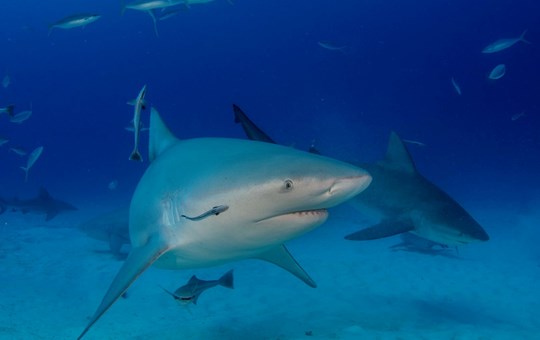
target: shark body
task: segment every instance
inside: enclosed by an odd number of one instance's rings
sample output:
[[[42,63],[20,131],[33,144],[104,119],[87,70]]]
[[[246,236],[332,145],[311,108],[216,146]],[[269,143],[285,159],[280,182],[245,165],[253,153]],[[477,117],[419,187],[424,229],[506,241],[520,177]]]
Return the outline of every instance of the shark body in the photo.
[[[218,265],[233,261],[252,258],[262,259],[280,266],[314,288],[315,283],[290,254],[282,243],[305,233],[322,224],[328,217],[327,209],[354,197],[369,185],[371,178],[364,170],[342,162],[277,145],[238,139],[210,138],[179,140],[173,136],[153,108],[151,114],[149,156],[151,163],[139,183],[132,198],[130,209],[129,230],[132,247],[131,252],[111,284],[100,305],[79,338],[83,337],[90,328],[150,265],[171,269],[197,268]],[[215,207],[225,207],[219,214],[204,214]],[[183,216],[202,216],[201,219],[192,220]]]
[[[347,240],[372,240],[396,235],[409,232],[429,241],[444,245],[460,245],[476,241],[486,241],[490,238],[483,228],[475,221],[471,215],[446,193],[419,173],[408,151],[403,142],[396,133],[392,132],[390,136],[386,157],[382,162],[364,164],[360,166],[369,172],[373,179],[372,184],[361,194],[349,201],[354,206],[364,214],[382,220],[378,224],[346,236]],[[271,138],[259,129],[243,112],[245,118],[240,120],[235,117],[235,121],[240,122],[248,138],[262,141],[273,142]],[[261,139],[257,136],[267,136]]]
[[[359,197],[352,199],[350,203],[366,215],[380,219],[380,223],[346,236],[347,240],[372,240],[408,232],[412,233],[431,241],[446,245],[460,245],[478,241],[486,241],[490,238],[485,231],[463,207],[442,190],[419,173],[406,147],[396,133],[392,132],[390,136],[386,156],[383,161],[363,165],[373,177],[373,184]]]
[[[44,214],[46,217],[46,221],[49,221],[60,213],[65,211],[76,210],[78,209],[69,203],[53,198],[47,191],[45,188],[41,187],[39,194],[36,198],[22,200],[18,199],[8,200],[0,198],[0,213],[10,210],[13,211],[18,211],[24,214],[30,213],[39,214]]]

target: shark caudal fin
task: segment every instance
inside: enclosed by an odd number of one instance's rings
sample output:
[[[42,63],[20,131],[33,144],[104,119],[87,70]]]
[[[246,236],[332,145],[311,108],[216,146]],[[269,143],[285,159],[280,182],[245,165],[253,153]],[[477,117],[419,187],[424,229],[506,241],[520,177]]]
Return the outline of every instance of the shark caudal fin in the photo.
[[[101,303],[94,314],[86,327],[77,339],[81,339],[88,331],[100,318],[122,295],[137,278],[152,264],[169,249],[167,242],[158,235],[155,235],[149,239],[147,244],[143,246],[133,248],[111,284]]]
[[[143,161],[142,156],[138,150],[136,149],[134,150],[133,150],[129,158],[129,160],[138,161],[142,162]]]

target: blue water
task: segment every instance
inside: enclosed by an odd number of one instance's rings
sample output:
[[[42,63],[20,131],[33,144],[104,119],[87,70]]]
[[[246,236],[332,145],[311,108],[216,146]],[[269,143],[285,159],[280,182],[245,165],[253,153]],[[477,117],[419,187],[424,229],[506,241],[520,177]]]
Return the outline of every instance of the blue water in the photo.
[[[533,211],[540,192],[540,101],[540,2],[531,0],[461,1],[277,1],[234,1],[233,5],[224,0],[198,5],[170,19],[158,22],[159,37],[155,37],[150,16],[130,9],[121,15],[119,1],[22,1],[0,3],[0,42],[0,78],[8,74],[12,83],[6,88],[0,87],[0,107],[15,103],[16,112],[32,109],[34,115],[20,125],[10,123],[4,115],[0,117],[0,135],[11,140],[0,148],[0,196],[32,197],[42,184],[55,195],[82,205],[104,201],[127,202],[147,164],[127,161],[133,146],[133,135],[123,129],[132,120],[133,108],[125,103],[134,98],[145,83],[148,87],[147,99],[180,138],[211,136],[245,138],[240,127],[233,122],[231,103],[236,103],[278,142],[305,150],[313,140],[324,154],[349,161],[374,161],[383,158],[389,132],[394,130],[403,138],[423,142],[425,146],[408,145],[420,171],[469,209],[524,213]],[[65,16],[82,12],[101,13],[102,18],[82,29],[48,31],[49,24]],[[29,151],[42,144],[45,150],[30,172],[27,184],[19,167],[27,161],[7,149],[20,145]],[[518,37],[526,28],[529,44],[521,43],[498,53],[482,55],[481,50],[496,39]],[[496,81],[487,80],[488,71],[501,62],[507,65],[507,75]],[[316,42],[329,41],[346,47],[343,52],[322,49]],[[147,161],[147,133],[142,133],[141,151]],[[501,231],[505,226],[494,223],[485,227],[491,234]],[[452,77],[460,84],[462,95],[457,95],[450,81]],[[112,193],[106,186],[113,180],[118,180],[118,188]],[[512,116],[524,111],[522,118],[512,121]],[[142,120],[148,127],[148,114]]]

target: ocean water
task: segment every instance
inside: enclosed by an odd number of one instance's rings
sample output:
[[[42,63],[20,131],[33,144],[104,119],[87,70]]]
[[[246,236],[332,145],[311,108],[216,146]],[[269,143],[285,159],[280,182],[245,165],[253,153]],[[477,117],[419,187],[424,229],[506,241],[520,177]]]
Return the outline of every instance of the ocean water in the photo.
[[[402,138],[419,142],[407,145],[419,171],[458,201],[489,232],[490,241],[463,246],[449,257],[391,250],[398,237],[366,242],[344,241],[343,236],[373,223],[346,203],[330,211],[330,220],[314,231],[287,243],[289,249],[319,285],[313,290],[282,269],[253,259],[213,268],[173,271],[150,268],[87,334],[88,339],[293,339],[314,337],[344,339],[537,339],[539,335],[540,223],[540,103],[540,4],[535,1],[337,1],[216,1],[181,8],[177,15],[157,23],[157,37],[149,14],[129,9],[121,15],[121,1],[23,1],[0,2],[0,42],[0,80],[9,77],[9,85],[0,87],[0,107],[15,104],[15,113],[31,109],[31,118],[17,125],[0,113],[0,136],[10,140],[0,147],[0,198],[34,198],[42,185],[55,197],[78,207],[46,222],[44,216],[8,211],[0,215],[0,339],[74,339],[83,330],[122,262],[108,252],[108,243],[87,236],[77,227],[97,216],[128,205],[139,180],[148,166],[148,132],[142,131],[140,146],[145,162],[128,161],[134,135],[124,129],[133,117],[133,107],[126,104],[147,84],[147,105],[157,109],[178,138],[209,137],[245,138],[241,127],[233,121],[232,103],[239,105],[259,126],[281,144],[304,150],[313,143],[324,155],[351,162],[374,162],[383,158],[390,132],[395,130]],[[174,290],[194,276],[214,280],[230,268],[235,268],[235,289],[214,288],[202,294],[198,304],[185,308],[176,304],[159,286]],[[83,28],[49,30],[48,25],[76,13],[96,13],[103,17]],[[493,54],[480,53],[484,47],[498,39],[518,37],[525,29],[527,41]],[[25,166],[28,156],[20,156],[9,149],[17,146],[29,152],[39,146],[45,148],[25,178],[19,167]],[[498,64],[506,64],[506,74],[498,80],[488,80],[488,73]],[[141,115],[145,127],[149,124],[148,110]],[[327,42],[340,50],[324,48],[318,42]],[[452,78],[460,86],[461,94],[452,86]]]

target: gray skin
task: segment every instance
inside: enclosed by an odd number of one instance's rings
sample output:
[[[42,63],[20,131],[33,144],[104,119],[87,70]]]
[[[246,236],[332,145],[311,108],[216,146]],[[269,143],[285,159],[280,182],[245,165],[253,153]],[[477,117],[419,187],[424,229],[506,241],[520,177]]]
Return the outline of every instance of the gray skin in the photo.
[[[119,258],[124,258],[126,254],[121,251],[124,245],[130,245],[129,234],[129,207],[127,206],[101,215],[81,224],[77,227],[90,237],[99,240],[109,243],[110,252]]]
[[[188,282],[188,283],[180,287],[173,293],[164,288],[161,288],[169,294],[179,303],[183,305],[187,305],[191,303],[196,304],[200,295],[205,291],[209,289],[217,286],[221,286],[232,289],[234,288],[233,277],[233,270],[229,270],[228,272],[223,275],[220,279],[216,280],[204,280],[198,279],[194,274]]]
[[[359,165],[369,172],[373,180],[368,188],[349,202],[364,214],[382,220],[378,224],[346,236],[347,240],[372,240],[410,232],[429,241],[445,245],[460,245],[478,241],[486,241],[490,238],[485,231],[462,206],[443,191],[424,177],[418,172],[410,155],[403,142],[396,133],[392,132],[390,136],[386,157],[383,161],[379,162]],[[240,122],[248,138],[267,142],[274,142],[263,132],[242,112],[245,118],[239,121],[235,118],[235,122]]]
[[[24,214],[30,213],[39,214],[46,214],[46,222],[57,216],[61,212],[73,210],[77,210],[78,209],[69,203],[53,198],[47,191],[45,188],[41,187],[39,195],[35,198],[23,200],[15,199],[12,200],[0,199],[0,214],[6,211],[18,211]]]
[[[411,157],[400,138],[392,131],[390,138],[386,157],[383,161],[362,166],[373,176],[373,183],[361,194],[349,202],[366,215],[380,218],[381,222],[375,225],[346,236],[347,240],[372,240],[400,234],[406,232],[410,232],[431,241],[447,245],[460,245],[478,241],[486,241],[490,238],[485,231],[473,218],[469,213],[447,194],[420,174],[416,169]]]

